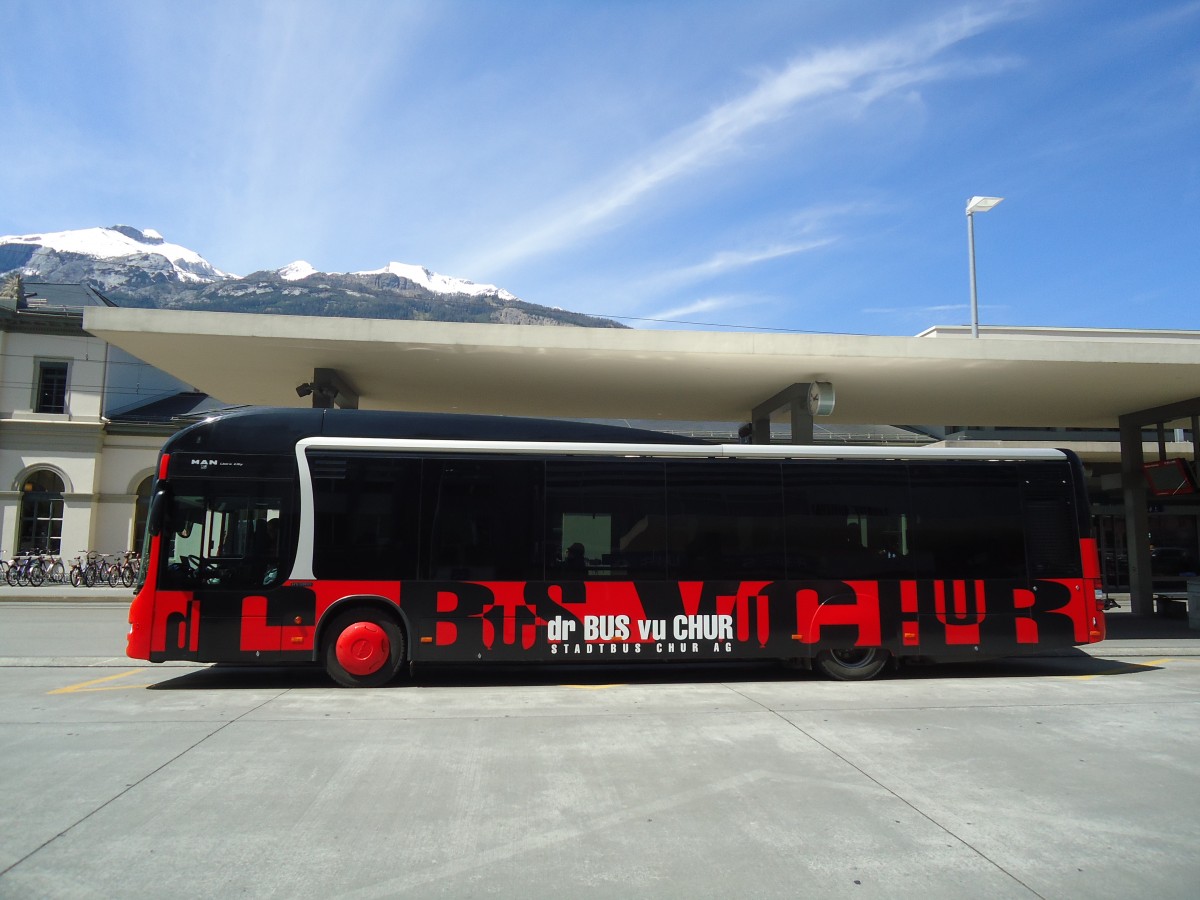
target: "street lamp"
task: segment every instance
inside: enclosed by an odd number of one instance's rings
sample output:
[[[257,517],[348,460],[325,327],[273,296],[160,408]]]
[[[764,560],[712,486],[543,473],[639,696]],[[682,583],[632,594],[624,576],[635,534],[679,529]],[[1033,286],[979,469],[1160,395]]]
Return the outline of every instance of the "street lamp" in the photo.
[[[1005,198],[974,196],[967,201],[966,214],[968,226],[969,258],[971,298],[972,338],[978,338],[978,305],[976,281],[973,218],[974,213],[988,211],[1000,203]]]

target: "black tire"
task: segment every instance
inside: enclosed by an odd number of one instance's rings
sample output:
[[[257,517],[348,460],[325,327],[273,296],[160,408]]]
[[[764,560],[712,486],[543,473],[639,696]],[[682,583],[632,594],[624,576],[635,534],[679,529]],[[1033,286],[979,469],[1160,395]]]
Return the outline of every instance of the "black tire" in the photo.
[[[828,677],[843,681],[861,681],[873,678],[883,671],[888,664],[890,657],[888,651],[877,648],[852,648],[837,650],[821,650],[814,659],[814,667]]]
[[[45,573],[40,563],[31,566],[28,572],[28,582],[30,586],[36,587],[40,587],[43,583],[45,579]]]
[[[122,583],[127,588],[131,588],[134,584],[137,573],[132,565],[126,565],[122,570]]]
[[[84,585],[89,588],[95,586],[97,579],[97,572],[95,566],[89,565],[85,570],[83,576]]]
[[[385,613],[361,606],[338,614],[324,631],[322,654],[326,670],[335,683],[347,687],[380,687],[390,682],[396,675],[405,660],[405,646],[403,634],[397,623]]]
[[[5,579],[9,586],[18,586],[20,577],[20,571],[18,565],[11,565],[5,573]]]
[[[71,569],[70,576],[70,583],[72,587],[79,587],[82,582],[82,573],[79,567],[76,566]]]

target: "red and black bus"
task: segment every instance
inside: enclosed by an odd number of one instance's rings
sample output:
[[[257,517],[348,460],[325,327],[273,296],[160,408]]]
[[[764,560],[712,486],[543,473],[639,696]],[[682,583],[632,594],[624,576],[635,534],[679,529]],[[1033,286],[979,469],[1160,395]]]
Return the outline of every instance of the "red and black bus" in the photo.
[[[163,448],[153,495],[142,583],[131,607],[127,655],[139,659],[279,664],[320,662],[340,685],[377,687],[408,666],[441,662],[647,662],[777,660],[813,667],[837,679],[869,679],[895,662],[1007,656],[1103,640],[1105,629],[1083,472],[1075,455],[1055,450],[969,450],[724,445],[622,427],[548,420],[345,410],[248,409],[213,416],[174,435]]]

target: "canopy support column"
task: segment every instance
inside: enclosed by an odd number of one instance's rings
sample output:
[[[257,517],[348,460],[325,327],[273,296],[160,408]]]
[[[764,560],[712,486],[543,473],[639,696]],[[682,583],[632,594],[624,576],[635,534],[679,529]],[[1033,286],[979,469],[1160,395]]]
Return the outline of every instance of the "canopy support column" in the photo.
[[[359,394],[337,370],[329,368],[314,368],[312,381],[297,386],[296,391],[299,397],[312,396],[312,408],[328,408],[357,409],[359,404]]]
[[[751,415],[752,430],[751,439],[753,444],[770,444],[771,416],[785,408],[790,412],[791,444],[810,445],[814,443],[813,417],[808,410],[809,382],[793,384],[754,408]]]

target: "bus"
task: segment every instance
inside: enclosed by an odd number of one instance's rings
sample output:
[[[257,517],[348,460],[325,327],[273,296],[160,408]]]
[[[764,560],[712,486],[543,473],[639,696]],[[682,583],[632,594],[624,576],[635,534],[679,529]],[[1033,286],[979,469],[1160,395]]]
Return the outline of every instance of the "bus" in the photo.
[[[867,679],[905,662],[963,660],[1024,654],[1100,641],[1106,632],[1081,462],[1069,451],[719,444],[613,425],[504,417],[325,409],[248,408],[214,415],[175,434],[162,448],[152,495],[141,579],[130,609],[127,654],[138,660],[322,665],[338,685],[383,686],[404,669],[430,663],[646,663],[780,660],[843,680]]]

